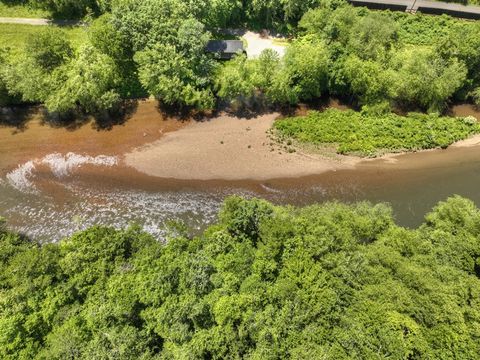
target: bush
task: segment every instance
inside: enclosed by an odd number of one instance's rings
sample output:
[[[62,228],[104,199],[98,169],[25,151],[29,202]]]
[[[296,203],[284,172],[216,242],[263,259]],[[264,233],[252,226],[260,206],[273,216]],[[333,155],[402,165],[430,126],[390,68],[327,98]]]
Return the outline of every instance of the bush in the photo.
[[[375,156],[387,152],[415,151],[424,149],[439,148],[444,148],[453,143],[469,136],[480,132],[480,125],[476,122],[465,121],[461,118],[444,117],[434,114],[428,115],[413,113],[406,116],[401,116],[390,113],[372,112],[359,112],[330,109],[323,112],[312,111],[307,116],[290,118],[279,120],[273,125],[284,136],[291,137],[302,143],[307,143],[319,146],[327,144],[334,144],[339,154],[354,154],[362,156]]]

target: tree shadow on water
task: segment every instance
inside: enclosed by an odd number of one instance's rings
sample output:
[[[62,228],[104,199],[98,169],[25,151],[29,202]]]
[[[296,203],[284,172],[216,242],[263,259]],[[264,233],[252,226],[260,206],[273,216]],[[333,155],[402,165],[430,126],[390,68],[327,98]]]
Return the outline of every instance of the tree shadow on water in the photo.
[[[98,112],[94,114],[87,114],[81,111],[73,111],[61,114],[57,113],[50,113],[43,109],[42,119],[43,123],[55,128],[63,128],[70,131],[74,131],[90,123],[91,123],[93,128],[99,131],[109,131],[115,126],[122,125],[132,117],[138,106],[138,100],[125,100],[114,109],[107,111]]]
[[[93,124],[94,128],[99,131],[106,130],[112,130],[113,127],[125,124],[135,113],[138,107],[138,100],[134,99],[130,99],[122,102],[122,104],[112,111],[100,113],[93,116],[95,123]]]
[[[200,111],[190,106],[169,105],[158,101],[157,106],[157,111],[166,119],[174,119],[182,122],[192,120],[199,121],[203,121],[208,118],[212,116],[212,111]]]
[[[39,111],[37,107],[27,106],[14,106],[12,107],[4,107],[0,108],[0,127],[11,127],[15,133],[25,131],[28,127],[27,123],[37,115]]]
[[[233,100],[229,101],[224,101],[219,104],[215,114],[217,115],[220,113],[224,113],[230,116],[239,118],[248,119],[253,119],[275,111],[277,111],[276,107],[269,103],[263,94],[258,93],[254,96],[250,97],[239,97]]]

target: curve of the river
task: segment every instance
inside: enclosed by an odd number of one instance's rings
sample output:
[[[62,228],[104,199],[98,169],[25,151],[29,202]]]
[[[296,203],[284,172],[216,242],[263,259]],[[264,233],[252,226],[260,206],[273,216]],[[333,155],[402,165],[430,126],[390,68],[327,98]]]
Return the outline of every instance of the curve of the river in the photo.
[[[405,226],[415,226],[422,222],[424,216],[437,202],[455,194],[469,197],[480,205],[480,146],[452,147],[448,149],[401,155],[392,158],[361,162],[350,168],[326,171],[316,175],[266,180],[175,180],[149,176],[123,164],[122,155],[138,146],[158,140],[166,133],[176,131],[185,126],[183,121],[166,119],[152,102],[141,103],[134,115],[121,125],[115,125],[109,130],[98,130],[89,123],[76,124],[75,128],[55,127],[45,124],[36,115],[26,118],[23,128],[0,126],[0,216],[4,216],[13,229],[44,241],[56,241],[74,232],[95,224],[102,224],[122,227],[134,222],[161,239],[164,234],[165,223],[172,219],[182,219],[193,229],[200,230],[213,221],[224,198],[233,194],[261,197],[278,204],[305,205],[329,200],[387,202],[391,204],[398,222]],[[456,115],[480,115],[467,105],[452,109]],[[21,114],[6,114],[15,118]]]

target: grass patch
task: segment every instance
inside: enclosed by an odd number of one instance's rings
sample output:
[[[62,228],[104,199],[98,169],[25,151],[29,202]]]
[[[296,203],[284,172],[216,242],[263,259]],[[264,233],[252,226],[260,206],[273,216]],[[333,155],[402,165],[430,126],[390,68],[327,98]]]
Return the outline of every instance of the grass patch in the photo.
[[[18,53],[23,49],[27,39],[31,36],[35,36],[38,32],[42,30],[43,26],[38,26],[18,24],[0,24],[0,48],[7,48],[11,49],[13,53]],[[86,27],[61,27],[63,31],[67,34],[68,39],[72,42],[72,46],[77,47],[85,41],[87,37]]]
[[[413,113],[405,117],[393,114],[373,116],[350,110],[344,111],[333,109],[329,109],[323,112],[312,111],[306,116],[288,118],[276,121],[274,125],[281,140],[292,139],[302,144],[320,146],[335,146],[337,153],[373,157],[389,152],[415,151],[436,148],[445,148],[455,142],[480,132],[480,125],[473,117],[461,118],[445,117]]]
[[[43,10],[39,9],[35,9],[24,5],[13,5],[5,4],[0,2],[0,17],[28,18],[48,18],[51,16],[50,12]]]

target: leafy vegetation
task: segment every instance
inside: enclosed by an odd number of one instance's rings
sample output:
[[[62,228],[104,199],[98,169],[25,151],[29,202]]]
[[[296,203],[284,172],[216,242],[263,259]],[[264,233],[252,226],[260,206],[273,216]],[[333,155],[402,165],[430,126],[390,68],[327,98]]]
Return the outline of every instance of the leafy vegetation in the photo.
[[[445,148],[449,145],[473,134],[480,133],[480,125],[474,117],[463,118],[442,117],[435,114],[428,115],[416,113],[412,113],[407,116],[401,116],[391,113],[383,114],[375,112],[370,113],[364,112],[344,111],[333,109],[329,109],[323,112],[312,111],[307,116],[282,119],[275,122],[275,128],[283,137],[292,138],[301,143],[313,144],[318,146],[327,145],[334,145],[340,154],[353,154],[365,156],[373,156],[387,152],[415,151],[424,149],[439,148]]]
[[[225,359],[287,359],[291,358],[358,359],[384,358],[399,359],[477,359],[479,351],[480,291],[480,212],[471,201],[456,197],[439,204],[418,229],[408,230],[395,225],[389,206],[363,203],[349,206],[334,202],[300,209],[276,207],[262,200],[246,200],[234,197],[227,200],[220,215],[219,223],[193,239],[179,233],[172,233],[165,246],[135,227],[125,230],[96,227],[74,235],[58,244],[39,245],[6,230],[4,224],[0,230],[0,358],[5,359]]]
[[[260,70],[255,70],[258,60],[249,60],[251,65],[233,62],[225,66],[228,73],[238,73],[232,80],[244,85],[225,84],[228,88],[249,89],[250,95],[259,90],[265,93],[270,102],[282,104],[288,103],[293,104],[326,94],[354,97],[360,105],[375,105],[387,103],[391,106],[433,112],[442,112],[450,99],[474,99],[479,85],[478,70],[480,27],[478,22],[457,21],[447,16],[436,17],[419,15],[414,16],[397,12],[374,12],[361,8],[354,8],[336,3],[324,4],[306,13],[298,23],[297,38],[289,47],[286,55],[273,70],[271,84],[265,90],[255,82]],[[220,86],[218,96],[225,98],[244,97],[246,93],[225,91]],[[250,68],[251,76],[239,68],[235,70],[234,66]],[[225,73],[219,72],[220,79]]]
[[[29,41],[25,34],[31,31],[28,27],[5,27],[5,36],[0,35],[0,46],[12,47],[4,57],[6,69],[0,73],[7,95],[27,102],[44,103],[50,111],[91,113],[115,110],[120,100],[135,97],[152,96],[169,105],[207,110],[214,108],[218,98],[223,101],[240,100],[250,103],[259,99],[270,105],[296,104],[326,95],[348,97],[360,105],[377,106],[387,104],[391,107],[430,112],[443,112],[451,100],[478,101],[480,83],[480,23],[456,20],[447,16],[413,16],[399,12],[381,12],[352,7],[342,0],[266,1],[241,1],[232,0],[198,1],[189,0],[31,1],[30,5],[49,9],[53,12],[85,16],[90,25],[84,29],[69,29],[62,37],[70,41],[74,52],[65,63],[47,72],[36,69],[26,74],[28,66],[17,65],[35,55],[31,47],[22,45]],[[205,45],[221,27],[246,26],[251,27],[282,28],[296,38],[288,43],[285,58],[280,58],[270,50],[256,59],[247,59],[240,56],[229,62],[222,63],[205,51]],[[103,81],[84,80],[84,88],[89,87],[86,96],[65,90],[64,81],[77,72],[73,70],[86,49],[95,49],[96,65],[102,61]],[[26,94],[8,78],[21,79],[25,77],[39,84],[51,83],[46,92],[54,98],[73,96],[58,107],[59,101],[47,101],[46,96]],[[70,35],[84,32],[75,43]],[[60,81],[51,81],[53,71]],[[12,45],[8,33],[17,41]],[[93,101],[93,96],[107,100]]]

